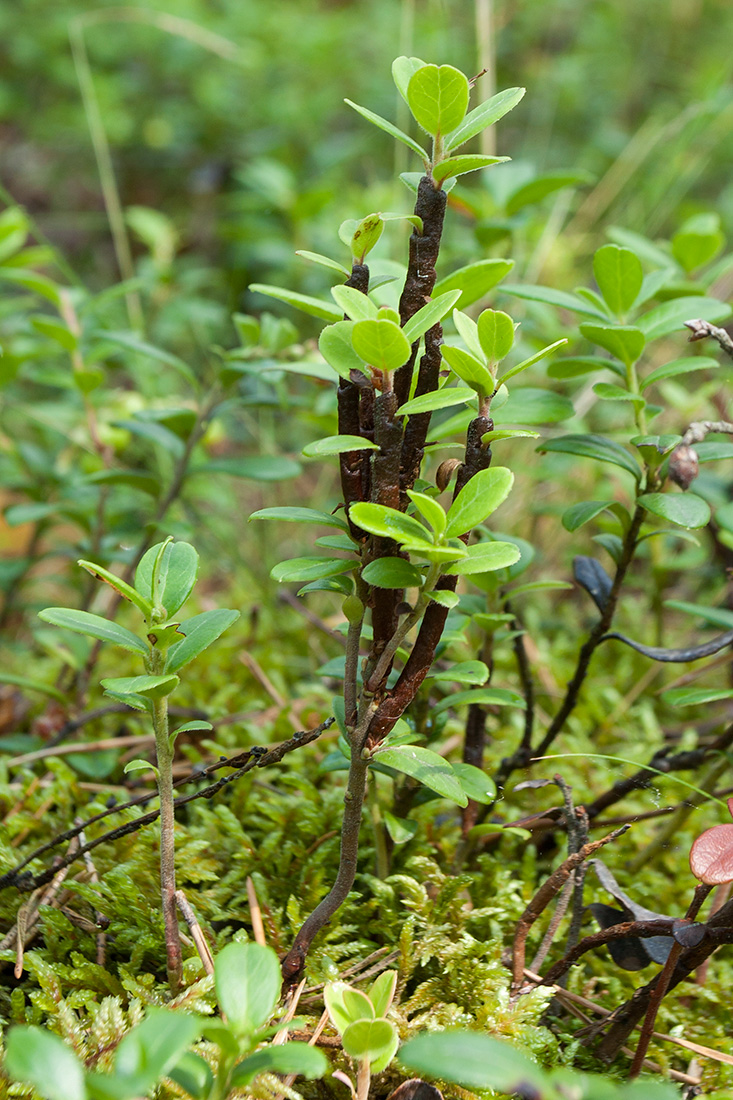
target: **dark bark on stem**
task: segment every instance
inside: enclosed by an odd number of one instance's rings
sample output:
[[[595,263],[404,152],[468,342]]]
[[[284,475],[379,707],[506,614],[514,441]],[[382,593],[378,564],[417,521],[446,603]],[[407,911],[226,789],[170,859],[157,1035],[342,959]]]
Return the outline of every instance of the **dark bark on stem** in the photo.
[[[513,756],[503,760],[496,777],[497,786],[502,785],[513,771],[529,764],[531,757],[541,757],[546,753],[564,727],[565,723],[577,704],[581,689],[588,673],[593,654],[611,625],[622,586],[636,549],[639,532],[645,516],[644,508],[637,505],[624,541],[621,555],[607,601],[599,619],[580,649],[575,671],[569,683],[561,706],[539,745],[530,751],[523,743]]]
[[[670,980],[683,949],[679,942],[675,942],[672,946],[669,956],[658,978],[649,1004],[629,1075],[632,1078],[638,1076],[642,1069],[660,1005],[668,989]],[[695,889],[693,899],[686,913],[686,920],[694,920],[713,886],[701,883]]]
[[[387,735],[412,701],[432,666],[437,646],[440,640],[448,613],[448,609],[432,601],[426,610],[415,642],[405,665],[393,689],[381,702],[370,724],[367,743],[370,748],[380,743]],[[454,500],[475,473],[489,467],[491,460],[490,448],[481,446],[481,436],[493,428],[493,421],[486,417],[477,417],[469,424],[464,463],[458,473]],[[457,576],[442,576],[436,586],[437,591],[455,591]]]
[[[414,212],[422,219],[423,225],[422,235],[414,228],[409,240],[409,256],[406,278],[399,304],[400,319],[403,326],[426,302],[432,293],[436,280],[435,266],[437,262],[440,247],[447,196],[443,190],[436,190],[433,180],[426,175],[420,178]],[[396,372],[394,384],[399,406],[408,399],[418,346],[417,341],[413,346],[411,356],[407,363]]]
[[[586,843],[579,851],[569,855],[541,886],[523,913],[517,925],[512,953],[513,988],[515,992],[521,986],[524,975],[527,937],[532,926],[562,887],[574,870],[600,848],[626,832],[628,826],[624,826],[596,841]]]
[[[612,1061],[616,1056],[641,1018],[646,1014],[658,980],[658,976],[635,992],[632,998],[619,1007],[608,1017],[593,1029],[592,1034],[598,1034],[609,1029],[595,1053],[605,1061]],[[668,989],[672,989],[689,974],[700,966],[721,944],[733,942],[733,902],[729,901],[707,920],[705,937],[699,944],[684,951],[679,958],[668,983]]]
[[[431,412],[408,416],[402,448],[400,479],[401,505],[404,510],[408,502],[406,491],[412,489],[419,475],[424,454],[425,443],[431,420]],[[442,357],[440,349],[442,343],[443,333],[442,324],[437,324],[425,333],[425,351],[420,361],[414,396],[420,396],[438,390]]]
[[[315,936],[325,926],[347,897],[353,885],[356,873],[358,852],[358,843],[368,770],[368,758],[363,757],[357,744],[352,744],[352,754],[347,789],[344,800],[345,806],[341,836],[341,848],[338,874],[333,886],[327,895],[304,922],[281,966],[284,982],[290,987],[300,980],[309,948]]]

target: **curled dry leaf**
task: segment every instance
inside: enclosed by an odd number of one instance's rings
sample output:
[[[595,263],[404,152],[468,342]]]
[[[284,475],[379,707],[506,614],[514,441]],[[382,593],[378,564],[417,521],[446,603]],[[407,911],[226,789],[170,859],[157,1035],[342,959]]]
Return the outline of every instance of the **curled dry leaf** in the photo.
[[[699,836],[693,844],[690,854],[690,866],[693,874],[702,882],[709,885],[725,884],[733,879],[733,824],[725,824],[712,827]],[[729,810],[733,817],[733,797],[727,801]]]

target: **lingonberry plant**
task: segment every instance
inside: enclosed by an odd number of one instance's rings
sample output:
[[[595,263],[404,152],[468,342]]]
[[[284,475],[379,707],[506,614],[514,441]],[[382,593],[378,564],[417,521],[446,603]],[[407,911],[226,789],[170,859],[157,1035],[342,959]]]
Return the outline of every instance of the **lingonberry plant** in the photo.
[[[281,563],[272,573],[276,580],[306,582],[306,590],[327,588],[344,594],[343,611],[348,622],[343,697],[339,704],[349,771],[339,873],[332,890],[303,925],[282,967],[287,980],[299,976],[312,938],[345,899],[354,882],[359,829],[370,764],[381,764],[410,775],[464,806],[469,798],[465,784],[486,787],[484,777],[465,763],[460,773],[398,724],[431,669],[449,610],[457,605],[456,580],[508,568],[521,557],[516,544],[486,536],[469,547],[469,538],[507,498],[514,478],[510,468],[492,466],[491,441],[527,432],[495,429],[491,411],[507,397],[506,382],[556,349],[562,340],[542,348],[509,369],[502,365],[515,343],[515,326],[508,314],[488,309],[474,320],[461,310],[486,293],[510,268],[508,261],[487,261],[454,272],[443,285],[435,282],[448,191],[458,176],[497,164],[507,158],[459,154],[457,150],[517,104],[524,90],[508,89],[468,112],[471,83],[458,69],[402,56],[393,65],[394,80],[418,125],[432,138],[429,151],[371,110],[352,104],[360,114],[407,145],[423,162],[424,174],[405,178],[416,194],[405,279],[396,308],[378,303],[366,259],[384,229],[385,217],[377,212],[341,229],[351,249],[351,271],[327,257],[308,256],[348,275],[344,284],[332,287],[333,308],[276,290],[275,295],[333,321],[320,335],[319,348],[338,378],[338,434],[314,443],[306,452],[315,455],[338,454],[345,517],[298,509],[263,509],[251,517],[325,522],[341,532],[318,541],[348,557],[301,558]],[[462,462],[444,463],[436,474],[437,488],[421,480],[432,413],[437,410],[472,404]],[[451,313],[461,343],[444,348],[442,321]],[[438,499],[455,474],[455,489],[448,509]],[[416,633],[409,655],[402,647],[414,629]],[[361,641],[368,640],[368,650],[360,667]],[[405,589],[415,593],[411,603],[405,604]],[[449,376],[464,385],[446,386]]]
[[[143,617],[142,636],[117,623],[86,611],[62,608],[47,608],[39,614],[44,621],[116,645],[141,657],[145,674],[129,677],[114,677],[101,680],[107,696],[132,708],[150,714],[155,739],[156,765],[146,760],[134,760],[127,764],[125,771],[153,768],[160,800],[160,876],[169,984],[175,994],[181,979],[181,946],[178,928],[176,902],[173,775],[172,769],[176,738],[183,732],[196,729],[212,729],[210,723],[196,720],[169,730],[168,699],[180,682],[179,672],[222,634],[240,616],[237,610],[214,609],[181,621],[175,617],[192,592],[197,579],[199,558],[194,546],[169,538],[146,551],[138,565],[133,586],[93,562],[79,561],[80,565],[132,604]]]

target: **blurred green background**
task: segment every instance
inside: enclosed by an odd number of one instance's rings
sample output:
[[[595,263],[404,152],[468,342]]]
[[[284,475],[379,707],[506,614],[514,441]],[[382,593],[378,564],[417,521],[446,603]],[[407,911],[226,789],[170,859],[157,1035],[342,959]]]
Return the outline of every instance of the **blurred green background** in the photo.
[[[728,167],[733,155],[733,101],[731,94],[733,8],[727,0],[600,0],[589,5],[578,0],[372,0],[368,3],[343,0],[183,0],[125,4],[22,0],[0,6],[0,179],[92,287],[106,285],[116,273],[90,130],[90,106],[81,97],[86,60],[124,206],[150,206],[173,219],[184,258],[217,266],[214,297],[240,309],[247,282],[295,280],[300,289],[323,284],[319,273],[292,259],[295,247],[333,249],[338,218],[366,213],[359,194],[389,178],[394,166],[394,143],[368,126],[342,103],[346,96],[394,119],[399,103],[388,73],[394,55],[408,53],[475,73],[492,58],[497,88],[524,84],[529,92],[520,107],[498,126],[498,151],[535,170],[584,170],[593,182],[574,198],[573,230],[594,234],[586,251],[592,250],[604,221],[615,221],[651,236],[672,233],[689,214],[714,207],[728,226],[733,218],[733,188]],[[408,204],[410,195],[390,189],[384,202]],[[490,77],[483,77],[481,96],[490,94]],[[498,188],[502,170],[487,175]],[[486,38],[486,19],[493,23],[492,41]]]

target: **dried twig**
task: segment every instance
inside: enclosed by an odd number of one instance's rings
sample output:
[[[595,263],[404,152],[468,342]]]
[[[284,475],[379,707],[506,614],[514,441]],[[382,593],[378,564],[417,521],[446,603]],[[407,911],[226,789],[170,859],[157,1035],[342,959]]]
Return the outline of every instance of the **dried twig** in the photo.
[[[518,923],[513,946],[512,959],[513,978],[512,985],[514,992],[518,991],[522,981],[525,962],[525,953],[527,936],[534,923],[564,884],[575,869],[601,847],[628,831],[628,826],[623,826],[610,834],[596,841],[586,843],[579,851],[568,856],[543,884],[528,905]]]
[[[334,723],[335,719],[329,718],[312,730],[296,732],[289,740],[271,748],[255,746],[238,755],[192,773],[185,781],[191,781],[226,766],[238,768],[234,772],[195,793],[175,799],[174,807],[178,808],[200,798],[212,798],[222,789],[256,767],[265,767],[279,762],[289,753],[315,740]],[[66,840],[76,837],[82,829],[77,826],[54,839],[32,853],[16,867],[0,876],[0,889],[11,886],[27,892],[44,885],[53,878],[56,869],[49,869],[35,876],[24,869],[31,861]],[[101,844],[117,839],[157,820],[160,811],[154,810],[99,837],[64,857],[61,866],[66,866]],[[115,812],[144,803],[156,797],[156,793],[152,792],[133,802],[104,812],[86,821],[83,828]]]
[[[266,947],[266,939],[261,912],[254,884],[251,876],[247,876],[246,881],[246,888],[252,924],[253,934],[255,942]]]
[[[178,889],[175,894],[175,899],[177,906],[185,920],[207,975],[214,973],[214,963],[212,955],[200,924],[183,891]]]

